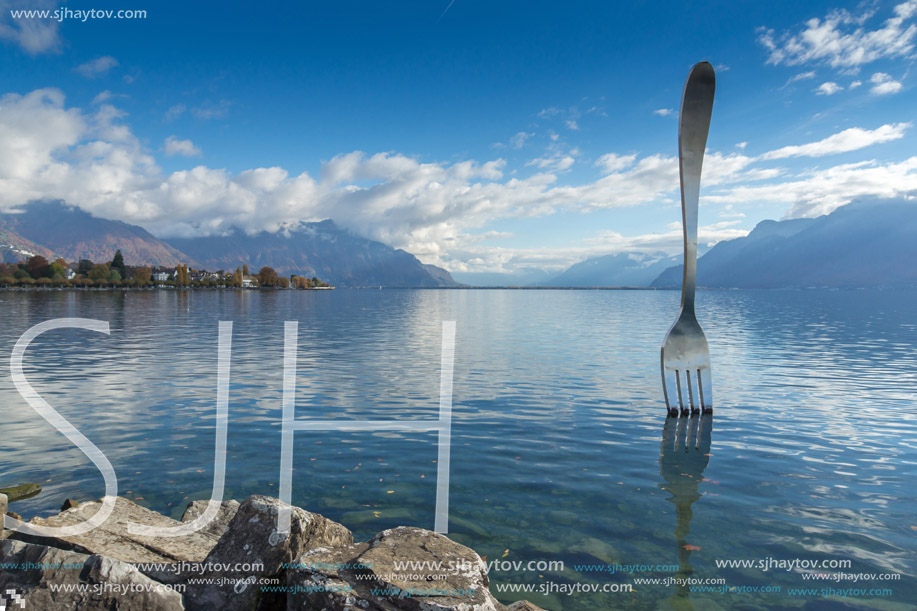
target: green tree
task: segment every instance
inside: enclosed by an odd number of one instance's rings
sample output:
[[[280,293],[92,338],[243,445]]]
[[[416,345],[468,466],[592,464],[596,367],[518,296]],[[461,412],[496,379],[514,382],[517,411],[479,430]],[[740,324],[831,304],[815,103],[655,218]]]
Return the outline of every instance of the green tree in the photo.
[[[80,259],[78,265],[77,273],[82,275],[87,276],[93,267],[93,261],[86,259]]]
[[[66,270],[66,266],[59,263],[59,259],[49,265],[49,275],[52,279],[59,276],[62,280],[65,276]]]
[[[117,269],[111,268],[109,271],[108,279],[110,282],[117,283],[121,281],[122,277],[120,273]]]
[[[248,264],[243,264],[242,269],[242,273],[243,277],[249,276],[249,269],[247,265]]]
[[[105,264],[95,264],[89,272],[87,277],[91,280],[96,283],[109,281],[109,267]]]
[[[118,249],[115,254],[111,263],[110,264],[110,269],[118,272],[121,279],[127,278],[127,271],[121,251]]]

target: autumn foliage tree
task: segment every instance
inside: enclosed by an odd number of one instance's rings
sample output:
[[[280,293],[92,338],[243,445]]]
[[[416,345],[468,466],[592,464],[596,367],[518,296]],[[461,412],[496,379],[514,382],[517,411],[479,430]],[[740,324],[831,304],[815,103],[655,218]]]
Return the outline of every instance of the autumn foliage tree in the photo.
[[[40,255],[34,255],[28,259],[25,265],[25,268],[31,278],[36,279],[43,277],[47,277],[50,269],[50,265],[46,258]]]
[[[139,286],[144,286],[150,283],[152,276],[152,269],[149,267],[138,267],[133,269],[133,275],[136,282]]]
[[[268,266],[263,266],[257,275],[259,286],[270,287],[278,286],[279,282],[277,272]]]

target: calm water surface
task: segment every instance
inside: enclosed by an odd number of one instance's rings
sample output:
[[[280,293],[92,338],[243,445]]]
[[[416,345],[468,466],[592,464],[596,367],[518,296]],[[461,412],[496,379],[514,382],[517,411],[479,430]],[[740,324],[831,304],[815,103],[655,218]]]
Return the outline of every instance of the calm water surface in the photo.
[[[38,338],[27,351],[26,372],[37,391],[101,448],[117,470],[120,493],[147,507],[178,517],[189,500],[209,498],[212,483],[218,320],[234,320],[226,498],[277,493],[280,447],[283,320],[299,320],[297,417],[328,419],[437,418],[442,320],[456,320],[450,535],[490,559],[564,561],[564,570],[491,572],[492,591],[505,602],[525,597],[549,609],[771,609],[828,608],[818,595],[789,594],[789,588],[891,588],[892,596],[856,596],[869,602],[894,601],[904,610],[917,600],[917,391],[917,325],[914,292],[701,292],[697,304],[713,357],[716,412],[711,420],[666,424],[659,378],[659,345],[678,308],[679,293],[642,291],[480,291],[340,290],[324,292],[0,292],[0,353],[8,356],[17,337],[33,324],[59,316],[109,320],[111,336],[84,331],[55,331]],[[293,502],[346,524],[360,539],[397,524],[433,528],[436,480],[435,433],[296,432]],[[27,406],[15,390],[5,365],[0,372],[0,484],[41,481],[44,492],[11,508],[27,516],[55,514],[65,498],[93,499],[105,492],[101,476],[87,459]],[[499,593],[494,584],[603,584],[688,575],[701,579],[724,578],[728,587],[781,586],[781,593],[691,593],[675,585],[635,585],[633,593]],[[897,573],[900,581],[805,581],[800,571],[718,568],[716,560],[850,560],[849,573]],[[634,573],[597,571],[607,563],[678,566]]]

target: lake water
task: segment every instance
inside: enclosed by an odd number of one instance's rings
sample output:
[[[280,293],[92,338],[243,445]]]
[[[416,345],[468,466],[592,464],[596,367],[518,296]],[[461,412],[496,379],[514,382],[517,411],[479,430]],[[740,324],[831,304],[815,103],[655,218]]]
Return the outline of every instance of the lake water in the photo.
[[[917,600],[917,331],[914,291],[699,292],[697,308],[711,347],[716,412],[704,422],[666,423],[659,373],[659,346],[678,309],[679,293],[658,291],[340,290],[296,292],[0,292],[0,354],[9,355],[16,338],[33,324],[59,316],[109,320],[111,336],[85,331],[53,331],[35,340],[26,356],[26,374],[39,392],[107,455],[118,473],[119,493],[155,510],[178,517],[189,500],[209,498],[212,483],[218,320],[234,320],[226,499],[278,492],[284,320],[299,320],[298,419],[437,418],[442,320],[456,320],[450,535],[493,561],[564,561],[564,570],[493,570],[491,589],[503,602],[525,597],[549,609],[770,609],[837,609],[818,592],[801,596],[790,588],[890,588],[884,596],[855,595],[861,602],[894,601],[904,610]],[[437,434],[425,432],[296,432],[293,503],[346,524],[359,539],[396,524],[434,528]],[[11,508],[25,516],[55,514],[66,497],[87,500],[103,495],[103,479],[92,464],[21,400],[4,365],[0,377],[0,483],[41,482],[44,492]],[[845,573],[899,574],[901,580],[807,581],[799,570],[717,567],[717,560],[851,561]],[[688,592],[685,586],[635,584],[634,579],[677,577],[725,578],[725,592]],[[634,592],[562,593],[557,584],[629,584]],[[500,584],[528,584],[556,590],[548,594],[498,592]],[[606,563],[654,565],[649,572],[597,571]],[[700,448],[676,446],[678,434],[700,437]],[[781,587],[781,592],[742,592],[760,586]]]

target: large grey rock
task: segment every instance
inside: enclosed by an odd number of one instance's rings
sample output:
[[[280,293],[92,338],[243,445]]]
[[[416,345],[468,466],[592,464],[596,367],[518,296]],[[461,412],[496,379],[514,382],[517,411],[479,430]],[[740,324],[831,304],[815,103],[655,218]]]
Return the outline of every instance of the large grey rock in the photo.
[[[123,497],[117,497],[114,511],[99,527],[81,535],[61,537],[41,537],[15,532],[9,538],[89,554],[98,554],[126,562],[145,563],[201,562],[218,542],[218,537],[201,531],[180,537],[152,537],[128,533],[128,521],[150,526],[165,527],[181,526],[180,522],[140,506]],[[100,500],[81,504],[50,518],[34,518],[29,522],[36,525],[58,527],[79,524],[91,517],[101,508]]]
[[[528,601],[524,600],[514,602],[506,607],[507,611],[546,611],[538,606]]]
[[[230,522],[238,510],[240,503],[234,500],[228,500],[221,503],[219,511],[213,520],[206,526],[202,528],[200,532],[216,537],[218,539],[224,535]],[[181,519],[182,523],[186,523],[194,520],[201,516],[209,505],[209,501],[205,500],[200,500],[189,503]]]
[[[340,549],[317,549],[298,557],[299,568],[286,571],[286,583],[290,592],[287,596],[287,609],[325,609],[332,611],[359,609],[366,611],[497,611],[505,608],[489,593],[485,563],[474,551],[440,534],[418,528],[400,527],[383,531],[367,542]],[[417,568],[405,569],[396,567],[395,562],[412,561]]]
[[[69,611],[73,609],[96,611],[139,609],[150,611],[171,611],[184,609],[182,595],[151,580],[128,563],[96,555],[88,555],[12,540],[0,541],[0,562],[32,567],[24,570],[12,569],[0,570],[0,592],[14,591],[16,596],[22,596],[23,608],[15,604],[10,609],[40,609],[44,611]]]
[[[241,504],[228,526],[226,532],[206,558],[206,562],[212,568],[204,572],[203,577],[223,580],[234,579],[235,585],[216,584],[191,587],[185,595],[189,608],[202,609],[218,609],[222,611],[251,610],[272,606],[261,599],[266,596],[273,600],[274,594],[262,592],[261,586],[255,582],[263,578],[278,578],[282,573],[282,564],[291,563],[310,550],[317,548],[349,546],[353,543],[352,533],[345,527],[322,516],[284,503],[277,499],[264,496],[251,496]],[[276,531],[277,515],[280,507],[289,507],[291,511],[291,527],[289,535],[282,537]],[[239,564],[250,565],[239,570],[232,570]]]
[[[517,601],[511,604],[506,607],[507,611],[545,611],[545,610],[530,602],[525,600],[520,600],[522,601]]]

